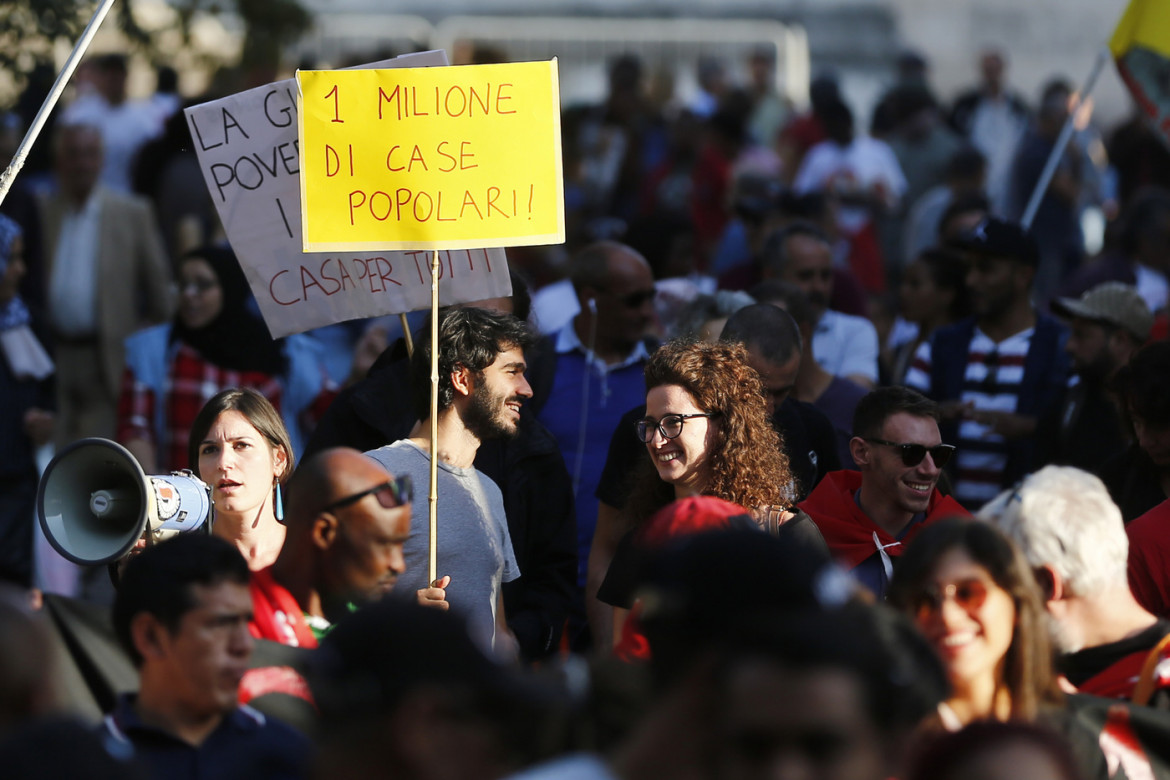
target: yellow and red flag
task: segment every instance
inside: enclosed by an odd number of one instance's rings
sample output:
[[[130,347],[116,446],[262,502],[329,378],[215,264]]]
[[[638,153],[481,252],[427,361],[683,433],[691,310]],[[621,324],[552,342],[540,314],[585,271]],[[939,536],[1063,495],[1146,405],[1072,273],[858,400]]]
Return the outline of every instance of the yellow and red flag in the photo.
[[[1121,77],[1145,114],[1150,117],[1165,137],[1170,138],[1170,0],[1131,0],[1110,40],[1110,48]]]

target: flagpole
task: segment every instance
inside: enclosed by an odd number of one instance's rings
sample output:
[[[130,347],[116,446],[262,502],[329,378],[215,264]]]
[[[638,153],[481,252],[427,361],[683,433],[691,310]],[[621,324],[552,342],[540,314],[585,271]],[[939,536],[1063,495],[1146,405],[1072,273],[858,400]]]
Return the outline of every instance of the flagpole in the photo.
[[[2,204],[17,175],[22,168],[32,147],[80,61],[115,0],[103,0],[80,37],[14,155],[8,167],[0,176],[0,204]]]
[[[399,316],[400,322],[403,332],[406,349],[409,358],[413,357],[414,350],[412,334],[411,333],[407,317],[405,313],[400,313]]]
[[[1073,134],[1077,110],[1089,96],[1105,64],[1112,55],[1108,47],[1103,47],[1094,62],[1092,69],[1081,90],[1075,106],[1071,109],[1032,193],[1021,219],[1021,226],[1026,230],[1030,227],[1067,145]]]
[[[431,443],[428,505],[429,509],[429,542],[428,583],[433,583],[438,579],[437,570],[437,462],[439,455],[437,418],[438,412],[438,394],[439,372],[438,366],[439,318],[439,275],[440,271],[439,250],[434,249],[431,267],[431,370],[430,437]]]

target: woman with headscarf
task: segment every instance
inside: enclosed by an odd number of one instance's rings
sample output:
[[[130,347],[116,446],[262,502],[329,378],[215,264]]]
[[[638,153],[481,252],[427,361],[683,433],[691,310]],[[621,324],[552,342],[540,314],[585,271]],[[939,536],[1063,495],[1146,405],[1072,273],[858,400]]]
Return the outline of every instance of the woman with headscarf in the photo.
[[[118,439],[134,453],[148,473],[187,467],[187,440],[193,421],[206,402],[219,391],[232,387],[249,387],[260,391],[280,412],[291,435],[294,451],[299,451],[306,435],[300,424],[306,411],[323,407],[335,392],[322,367],[322,347],[316,340],[298,333],[279,342],[272,340],[263,321],[249,309],[249,286],[233,252],[228,248],[205,247],[188,252],[179,263],[179,307],[174,322],[140,331],[126,340],[127,365],[119,407]]]
[[[36,334],[37,321],[17,292],[25,272],[22,231],[16,222],[0,214],[0,357],[0,456],[0,581],[13,582],[25,587],[31,586],[34,513],[37,483],[36,449],[51,439],[53,418],[54,392],[51,378],[55,367]]]

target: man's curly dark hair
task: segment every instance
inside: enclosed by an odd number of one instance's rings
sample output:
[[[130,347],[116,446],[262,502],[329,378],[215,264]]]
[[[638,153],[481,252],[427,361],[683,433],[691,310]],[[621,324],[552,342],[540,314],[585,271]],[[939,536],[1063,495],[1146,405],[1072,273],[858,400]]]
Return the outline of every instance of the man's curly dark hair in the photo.
[[[526,323],[511,315],[468,306],[464,307],[451,307],[439,310],[438,409],[442,411],[450,407],[454,399],[454,391],[451,376],[460,367],[469,369],[477,379],[481,378],[484,370],[493,363],[501,352],[517,347],[523,350],[529,349],[535,343],[536,337]],[[429,418],[431,385],[430,380],[430,317],[416,336],[411,368],[412,401],[418,420]]]

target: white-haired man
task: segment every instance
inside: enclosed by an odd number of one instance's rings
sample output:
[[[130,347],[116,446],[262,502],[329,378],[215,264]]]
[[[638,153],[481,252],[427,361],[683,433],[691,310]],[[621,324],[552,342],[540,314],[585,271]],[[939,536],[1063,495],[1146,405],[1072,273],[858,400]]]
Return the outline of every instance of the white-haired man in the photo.
[[[1045,597],[1052,639],[1062,655],[1060,669],[1079,691],[1106,697],[1133,699],[1137,688],[1144,688],[1137,699],[1170,699],[1170,649],[1157,650],[1158,643],[1170,632],[1170,623],[1156,617],[1137,603],[1127,581],[1128,541],[1120,513],[1101,480],[1073,467],[1048,466],[1033,474],[986,505],[976,517],[994,523],[1019,545],[1033,568]],[[1160,657],[1151,677],[1141,686],[1138,681],[1148,658],[1156,652]]]

